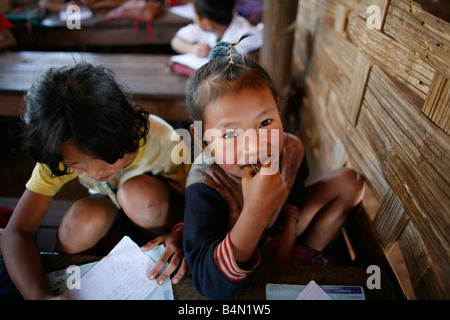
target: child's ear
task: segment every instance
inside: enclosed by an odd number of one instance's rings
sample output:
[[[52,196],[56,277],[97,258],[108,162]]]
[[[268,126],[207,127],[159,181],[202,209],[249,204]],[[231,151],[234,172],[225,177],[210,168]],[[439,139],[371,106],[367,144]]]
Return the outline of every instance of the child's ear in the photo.
[[[190,131],[194,139],[194,141],[196,144],[202,151],[203,152],[206,146],[202,138],[202,132],[197,132],[199,131],[192,123],[190,126]]]

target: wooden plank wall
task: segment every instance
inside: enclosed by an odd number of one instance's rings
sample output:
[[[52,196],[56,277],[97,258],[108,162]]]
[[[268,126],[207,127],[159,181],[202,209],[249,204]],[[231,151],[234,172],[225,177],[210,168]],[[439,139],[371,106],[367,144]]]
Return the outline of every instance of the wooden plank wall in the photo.
[[[366,181],[366,196],[360,214],[367,215],[368,225],[359,224],[357,228],[369,228],[367,235],[375,229],[376,242],[399,277],[401,272],[394,264],[393,252],[399,251],[407,268],[407,281],[399,279],[407,299],[450,299],[450,136],[450,24],[424,10],[418,3],[408,0],[299,0],[293,54],[294,79],[302,86],[305,93],[300,113],[301,134],[310,148],[313,177],[343,165],[348,165],[361,172]],[[371,28],[374,11],[366,11],[370,5],[379,6],[381,29]],[[412,288],[411,293],[406,289],[409,284]]]

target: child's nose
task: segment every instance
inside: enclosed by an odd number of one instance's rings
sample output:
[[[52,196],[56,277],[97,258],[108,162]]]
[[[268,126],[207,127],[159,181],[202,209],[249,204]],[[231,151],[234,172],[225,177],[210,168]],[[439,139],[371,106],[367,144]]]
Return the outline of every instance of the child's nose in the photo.
[[[247,139],[245,142],[245,154],[247,162],[254,163],[259,159],[260,142],[261,142],[259,138],[256,137],[252,139]]]
[[[250,155],[257,154],[258,152],[259,146],[258,141],[253,141],[257,139],[249,139],[248,143],[245,145],[249,146],[247,148],[247,153]]]
[[[103,167],[93,164],[86,164],[85,171],[88,177],[93,178],[102,178],[105,171]]]

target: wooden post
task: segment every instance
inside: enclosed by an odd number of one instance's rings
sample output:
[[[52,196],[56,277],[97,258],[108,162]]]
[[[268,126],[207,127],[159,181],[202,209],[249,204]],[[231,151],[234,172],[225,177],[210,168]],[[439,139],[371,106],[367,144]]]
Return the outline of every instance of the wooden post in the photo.
[[[297,12],[298,0],[264,0],[263,11],[264,33],[264,43],[261,50],[260,61],[261,65],[269,72],[280,95],[280,105],[282,116],[285,116],[286,100],[288,97],[291,84],[291,64],[293,41]]]

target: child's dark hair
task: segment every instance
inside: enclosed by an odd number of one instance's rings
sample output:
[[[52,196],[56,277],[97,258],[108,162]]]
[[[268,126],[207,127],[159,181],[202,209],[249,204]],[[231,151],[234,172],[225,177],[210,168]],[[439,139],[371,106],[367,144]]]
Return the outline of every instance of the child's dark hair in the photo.
[[[30,88],[26,96],[27,111],[24,116],[24,144],[35,161],[48,165],[53,176],[59,176],[69,173],[68,168],[61,164],[63,160],[60,149],[63,143],[70,140],[81,152],[101,159],[111,164],[115,162],[126,154],[135,152],[144,143],[149,129],[148,118],[148,113],[141,108],[134,105],[130,95],[116,81],[112,72],[103,66],[94,66],[84,61],[71,66],[49,69]]]
[[[190,114],[193,121],[204,121],[203,117],[204,107],[218,98],[229,93],[234,94],[243,89],[265,89],[266,87],[270,89],[278,107],[278,94],[271,78],[264,68],[259,65],[256,61],[246,55],[237,54],[232,45],[225,42],[219,42],[210,54],[210,61],[197,70],[188,80],[186,88],[186,99]],[[232,54],[231,49],[234,50]]]
[[[228,25],[232,20],[233,16],[233,12],[235,4],[235,0],[193,0],[194,8],[199,18],[207,18],[219,24],[224,25]]]

